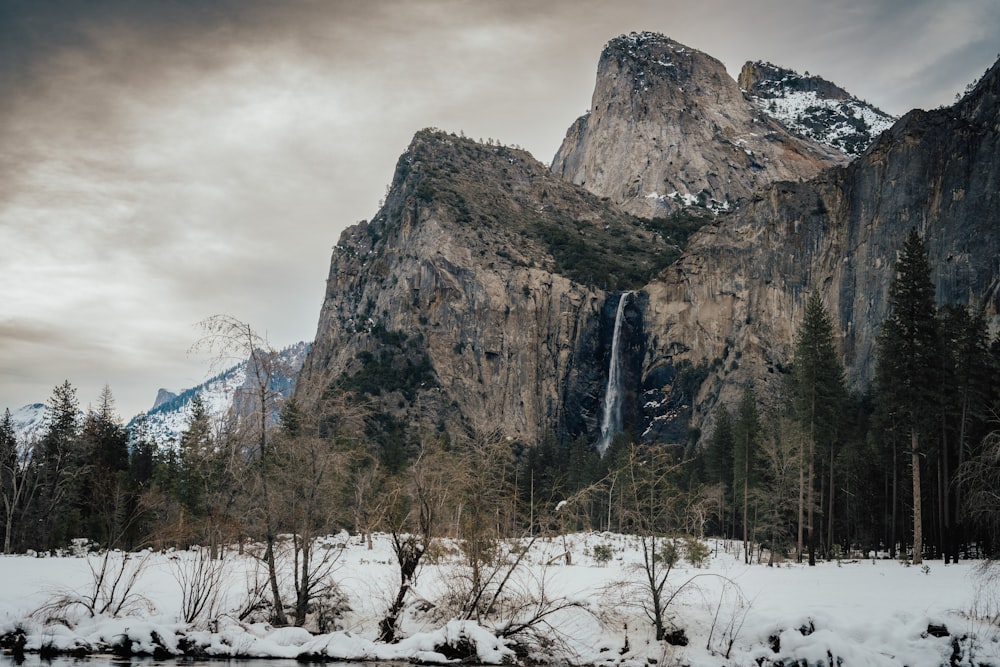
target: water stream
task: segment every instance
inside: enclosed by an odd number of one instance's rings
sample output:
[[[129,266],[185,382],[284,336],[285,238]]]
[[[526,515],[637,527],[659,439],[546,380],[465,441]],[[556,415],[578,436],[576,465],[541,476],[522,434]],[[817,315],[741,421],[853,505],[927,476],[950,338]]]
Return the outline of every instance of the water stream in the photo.
[[[622,414],[621,364],[620,337],[625,308],[630,292],[625,292],[620,295],[616,312],[608,374],[608,380],[604,398],[600,435],[596,447],[602,457],[614,436],[622,430]]]

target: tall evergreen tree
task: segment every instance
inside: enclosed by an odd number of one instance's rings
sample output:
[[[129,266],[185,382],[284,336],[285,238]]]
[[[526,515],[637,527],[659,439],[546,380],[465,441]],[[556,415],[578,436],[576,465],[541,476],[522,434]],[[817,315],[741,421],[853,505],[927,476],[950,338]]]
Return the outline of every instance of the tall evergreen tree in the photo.
[[[972,454],[973,444],[981,441],[988,429],[988,422],[991,386],[997,374],[991,363],[987,325],[983,314],[958,306],[945,306],[940,313],[943,363],[940,397],[940,445],[937,460],[941,470],[938,494],[943,505],[939,511],[945,562],[957,561],[959,544],[963,539],[961,512],[963,489],[960,484],[953,483],[955,473]]]
[[[39,445],[38,467],[39,481],[38,525],[37,544],[40,548],[49,549],[65,544],[80,523],[76,515],[78,488],[77,481],[86,468],[86,461],[80,446],[80,413],[76,390],[69,381],[55,387],[46,409],[44,430]]]
[[[912,228],[896,266],[896,274],[889,291],[889,314],[879,335],[876,374],[877,401],[881,404],[883,413],[904,426],[909,435],[913,502],[913,563],[922,563],[923,533],[921,477],[922,436],[933,430],[938,401],[935,390],[940,376],[939,369],[940,339],[935,304],[935,291],[930,278],[931,270],[924,243],[917,231]]]
[[[177,490],[181,504],[195,517],[204,518],[206,512],[205,501],[206,488],[210,474],[212,449],[211,424],[207,410],[202,397],[196,393],[191,400],[191,410],[188,417],[187,426],[180,436],[180,478]]]
[[[749,563],[751,554],[749,526],[749,503],[752,489],[756,486],[759,465],[758,464],[759,454],[758,450],[761,427],[754,391],[748,387],[744,392],[738,409],[736,421],[733,428],[734,439],[733,464],[734,494],[736,498],[736,505],[742,510],[742,525],[745,562]]]
[[[735,517],[727,524],[730,509],[735,507],[733,500],[733,465],[734,437],[731,417],[728,409],[722,407],[717,411],[714,430],[708,442],[705,454],[706,481],[710,484],[717,485],[719,490],[719,512],[721,523],[720,529],[723,535],[728,535],[728,531],[735,523]]]
[[[129,464],[128,433],[114,407],[114,400],[110,387],[105,386],[102,391],[97,408],[88,412],[84,419],[82,434],[82,444],[90,466],[87,485],[82,490],[80,501],[83,524],[90,536],[109,548],[118,546],[133,512],[132,501],[127,486],[127,473]]]
[[[833,325],[817,290],[813,291],[808,300],[803,322],[797,334],[793,372],[793,412],[806,437],[806,450],[803,462],[804,471],[800,478],[800,502],[798,559],[802,556],[802,522],[805,518],[805,539],[808,545],[809,565],[815,565],[816,528],[814,514],[817,503],[815,496],[817,457],[825,454],[830,463],[831,482],[830,487],[831,507],[834,494],[832,479],[833,463],[838,437],[838,425],[842,418],[847,394],[844,382],[844,370],[836,351]]]

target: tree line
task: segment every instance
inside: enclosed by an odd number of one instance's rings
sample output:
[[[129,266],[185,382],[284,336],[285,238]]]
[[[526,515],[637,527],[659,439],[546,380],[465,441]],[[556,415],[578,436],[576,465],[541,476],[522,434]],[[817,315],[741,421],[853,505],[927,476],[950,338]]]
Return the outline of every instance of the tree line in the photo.
[[[1000,478],[1000,337],[991,341],[983,312],[949,305],[937,309],[929,259],[922,239],[914,229],[904,244],[889,292],[889,314],[878,336],[875,378],[863,394],[849,391],[837,345],[838,334],[818,290],[810,293],[796,337],[793,364],[780,398],[764,402],[750,385],[732,411],[721,405],[712,416],[713,427],[700,444],[674,447],[671,459],[679,464],[671,475],[672,491],[662,498],[672,505],[672,529],[698,535],[708,532],[742,542],[745,560],[790,558],[815,564],[817,557],[833,558],[874,554],[919,563],[925,558],[991,557],[998,547],[1000,504],[993,492]],[[616,471],[633,438],[628,433],[618,437],[601,460],[583,439],[561,443],[549,439],[526,453],[521,499],[568,496],[579,489],[601,487],[604,494],[590,494],[588,511],[578,518],[575,527],[621,530],[627,526],[616,518]]]
[[[30,443],[17,440],[9,410],[0,421],[0,486],[4,510],[1,519],[4,553],[63,549],[75,538],[87,538],[103,548],[206,546],[215,554],[234,545],[259,544],[269,578],[264,590],[277,620],[293,622],[322,591],[330,560],[312,549],[316,537],[344,528],[365,534],[384,529],[396,535],[401,567],[431,549],[431,539],[448,534],[463,540],[473,589],[483,582],[500,539],[514,535],[556,535],[569,530],[596,529],[657,535],[725,535],[742,545],[744,559],[815,559],[862,553],[953,558],[993,554],[1000,513],[991,492],[1000,480],[996,416],[1000,413],[1000,342],[990,342],[983,314],[952,307],[936,308],[924,243],[914,231],[905,244],[890,293],[890,315],[881,330],[874,386],[862,396],[848,392],[836,344],[837,334],[818,291],[811,294],[798,332],[787,390],[778,405],[764,408],[750,386],[733,412],[719,407],[702,446],[639,446],[625,433],[600,458],[584,438],[524,444],[471,428],[460,433],[414,432],[403,464],[364,438],[371,415],[357,394],[327,391],[316,407],[305,411],[293,399],[281,403],[269,384],[279,358],[248,325],[226,316],[206,319],[202,346],[249,361],[248,394],[223,423],[215,423],[195,396],[187,425],[176,444],[156,442],[140,422],[128,430],[116,412],[109,387],[82,416],[75,390],[68,381],[54,388],[42,433]],[[283,557],[296,565],[295,604],[277,590],[277,570]]]
[[[785,393],[777,407],[761,415],[751,387],[747,389],[735,415],[720,409],[714,431],[692,467],[693,483],[715,487],[719,501],[714,529],[815,564],[817,551],[826,557],[875,552],[920,563],[924,557],[943,558],[946,563],[964,557],[993,555],[1000,518],[1000,507],[986,491],[996,473],[996,437],[1000,416],[1000,339],[990,340],[984,313],[953,306],[936,307],[930,266],[923,240],[913,229],[903,247],[889,292],[889,312],[878,337],[874,383],[865,394],[850,394],[836,346],[837,333],[817,291],[811,294],[797,335],[793,365]]]

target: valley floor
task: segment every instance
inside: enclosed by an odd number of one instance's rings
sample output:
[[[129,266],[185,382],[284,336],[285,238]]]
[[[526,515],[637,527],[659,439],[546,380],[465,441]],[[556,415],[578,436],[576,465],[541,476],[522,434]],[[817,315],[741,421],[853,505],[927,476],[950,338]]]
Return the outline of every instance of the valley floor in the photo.
[[[530,648],[529,660],[594,665],[788,665],[804,660],[809,665],[936,667],[949,664],[1000,665],[1000,630],[995,623],[1000,606],[1000,587],[975,561],[949,565],[933,560],[920,567],[873,559],[822,563],[814,567],[792,563],[744,565],[737,544],[708,539],[711,555],[699,568],[682,559],[667,577],[666,597],[673,595],[666,614],[673,628],[683,630],[686,646],[656,641],[643,604],[649,597],[638,538],[612,534],[586,533],[535,541],[507,586],[511,595],[480,623],[450,619],[448,602],[468,573],[457,545],[444,541],[419,573],[413,603],[399,622],[404,639],[392,645],[377,643],[378,625],[398,587],[398,573],[388,536],[375,534],[371,551],[360,537],[335,536],[328,543],[334,550],[343,546],[334,574],[342,595],[333,631],[322,634],[239,621],[235,618],[257,569],[253,557],[229,552],[224,559],[224,583],[211,622],[189,625],[179,622],[185,602],[180,581],[193,571],[194,551],[129,555],[130,563],[143,563],[118,619],[107,613],[92,617],[78,605],[49,607],[45,614],[32,613],[57,599],[94,591],[93,572],[100,564],[99,556],[0,556],[0,636],[23,630],[28,650],[102,651],[126,638],[134,653],[197,651],[202,656],[335,659],[406,660],[434,663],[456,658],[460,647],[477,663],[525,661],[524,647]],[[498,640],[491,631],[530,609],[547,608],[571,604],[545,616],[532,633],[522,634],[517,642]],[[602,565],[593,556],[610,546],[611,560]]]

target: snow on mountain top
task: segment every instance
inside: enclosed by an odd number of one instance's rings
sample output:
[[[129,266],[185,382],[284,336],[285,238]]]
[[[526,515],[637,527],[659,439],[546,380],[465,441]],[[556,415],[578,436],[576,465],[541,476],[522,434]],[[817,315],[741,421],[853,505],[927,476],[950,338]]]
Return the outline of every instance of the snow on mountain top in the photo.
[[[44,424],[46,409],[45,403],[33,403],[22,407],[10,413],[17,437],[20,442],[27,442],[36,439],[41,436],[44,429]]]
[[[898,119],[883,112],[876,107],[852,96],[841,88],[817,76],[801,75],[791,70],[778,67],[770,63],[756,62],[745,65],[740,78],[750,101],[764,113],[781,123],[791,131],[838,150],[850,156],[860,155],[881,133],[892,126]]]
[[[788,91],[783,96],[768,98],[753,98],[754,104],[766,114],[774,118],[793,131],[850,155],[859,155],[879,135],[894,124],[896,119],[886,115],[874,108],[854,101],[844,101],[820,97],[815,91]]]
[[[678,55],[690,53],[695,54],[700,53],[660,33],[644,31],[630,33],[621,35],[608,41],[604,48],[604,53],[614,52],[625,53],[632,57],[642,59],[656,57],[658,58],[654,61],[663,66],[673,66],[669,61],[663,62],[656,56],[668,50]]]
[[[192,401],[196,395],[200,397],[213,424],[221,425],[230,413],[239,394],[247,385],[248,362],[243,362],[222,372],[198,386],[183,391],[171,398],[164,397],[171,392],[162,389],[158,392],[157,401],[152,409],[133,418],[128,425],[134,432],[140,423],[144,424],[145,436],[161,446],[170,446],[177,442],[189,423],[192,410]],[[280,374],[272,378],[272,389],[285,399],[294,391],[295,381],[304,361],[309,344],[302,342],[281,350],[277,353],[281,363],[290,375]]]

